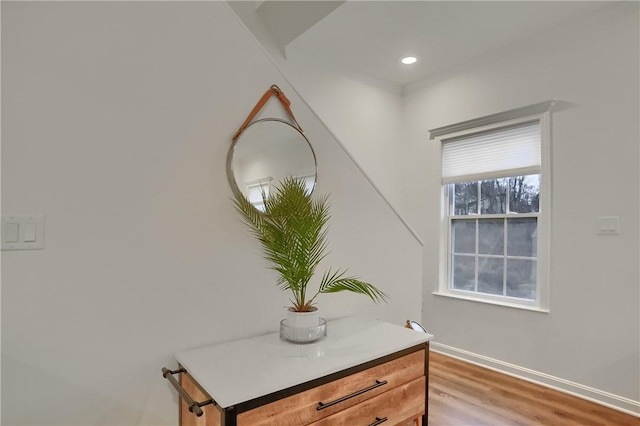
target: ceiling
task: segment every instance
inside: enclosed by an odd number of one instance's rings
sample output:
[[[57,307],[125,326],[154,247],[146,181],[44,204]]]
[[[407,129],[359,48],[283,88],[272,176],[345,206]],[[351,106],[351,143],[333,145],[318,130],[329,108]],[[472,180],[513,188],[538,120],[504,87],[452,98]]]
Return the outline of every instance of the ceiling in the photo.
[[[616,2],[584,1],[362,1],[332,2],[333,6],[324,8],[314,17],[305,16],[306,28],[301,28],[295,15],[303,12],[300,8],[292,14],[294,4],[306,4],[307,15],[313,15],[311,4],[316,2],[267,2],[261,4],[263,18],[269,16],[268,8],[272,8],[267,26],[276,30],[276,38],[283,40],[281,47],[289,60],[314,64],[332,65],[348,73],[362,76],[400,88],[461,66],[480,57],[501,51],[514,44],[575,20],[604,7],[610,7]],[[399,60],[406,55],[418,56],[419,61],[411,66],[402,65]],[[287,33],[289,26],[296,27]]]

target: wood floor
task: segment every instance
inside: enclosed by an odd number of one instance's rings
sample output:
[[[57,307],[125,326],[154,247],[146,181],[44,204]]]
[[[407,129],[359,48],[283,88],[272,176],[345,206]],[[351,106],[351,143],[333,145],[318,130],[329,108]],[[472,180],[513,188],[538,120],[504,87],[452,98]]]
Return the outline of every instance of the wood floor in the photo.
[[[429,426],[466,426],[489,425],[493,426],[512,425],[535,425],[556,426],[573,425],[586,426],[593,425],[616,426],[640,426],[640,419],[575,397],[445,356],[430,352],[429,391]]]

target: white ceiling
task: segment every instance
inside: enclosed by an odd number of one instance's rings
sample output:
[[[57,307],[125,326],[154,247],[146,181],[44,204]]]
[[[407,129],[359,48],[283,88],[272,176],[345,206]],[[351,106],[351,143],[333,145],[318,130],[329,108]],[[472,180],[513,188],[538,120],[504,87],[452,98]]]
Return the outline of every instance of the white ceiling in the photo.
[[[604,7],[609,7],[616,2],[576,1],[349,1],[340,5],[305,31],[296,30],[300,34],[284,46],[288,59],[304,61],[310,65],[322,63],[338,67],[349,73],[365,76],[400,88],[407,85],[447,71],[485,55],[496,52],[555,27],[561,26]],[[401,57],[410,54],[420,59],[413,67],[400,64]],[[289,16],[277,25],[285,25],[293,18]]]

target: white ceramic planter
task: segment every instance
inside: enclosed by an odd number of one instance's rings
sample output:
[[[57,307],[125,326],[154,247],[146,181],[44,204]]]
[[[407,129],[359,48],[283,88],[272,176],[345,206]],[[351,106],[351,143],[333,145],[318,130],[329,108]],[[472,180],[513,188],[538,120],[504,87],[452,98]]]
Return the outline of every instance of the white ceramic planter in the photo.
[[[315,327],[319,325],[319,312],[316,307],[313,307],[311,312],[295,312],[290,307],[287,311],[287,325],[291,327],[298,328],[304,327],[307,328],[311,327]]]
[[[284,340],[294,343],[303,344],[314,342],[326,336],[326,321],[320,317],[316,307],[311,312],[297,312],[290,310],[287,311],[287,318],[281,321],[280,333],[280,337]]]

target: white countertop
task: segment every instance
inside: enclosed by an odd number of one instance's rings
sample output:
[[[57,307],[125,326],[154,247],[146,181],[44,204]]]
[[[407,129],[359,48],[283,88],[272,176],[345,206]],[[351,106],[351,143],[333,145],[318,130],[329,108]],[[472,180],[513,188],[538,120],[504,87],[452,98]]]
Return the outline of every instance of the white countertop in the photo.
[[[279,340],[279,332],[177,353],[175,358],[198,382],[201,386],[221,407],[225,408],[343,370],[431,340],[433,335],[418,332],[401,326],[361,317],[351,317],[328,322],[326,338],[316,343],[304,345],[298,345]]]

